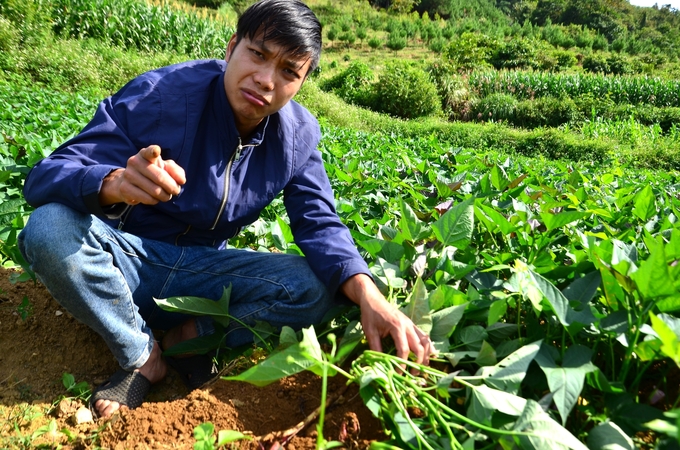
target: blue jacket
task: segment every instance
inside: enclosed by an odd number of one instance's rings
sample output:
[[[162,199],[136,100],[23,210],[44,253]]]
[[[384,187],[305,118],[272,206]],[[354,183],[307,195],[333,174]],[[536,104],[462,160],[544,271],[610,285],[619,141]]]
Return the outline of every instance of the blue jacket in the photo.
[[[348,229],[340,222],[334,207],[334,199],[317,145],[320,138],[318,121],[305,109],[292,100],[277,113],[264,119],[248,142],[241,142],[223,84],[225,61],[206,60],[187,62],[148,72],[131,81],[117,93],[100,104],[93,118],[80,134],[62,145],[33,168],[25,183],[24,194],[28,203],[35,207],[51,202],[59,202],[82,212],[97,215],[109,224],[139,236],[185,246],[200,245],[224,248],[227,240],[257,219],[263,209],[281,192],[297,245],[301,248],[316,274],[334,293],[340,283],[356,273],[370,273],[354,244]],[[103,178],[113,170],[126,166],[127,159],[152,143],[160,145],[163,159],[171,159],[184,168],[187,180],[180,195],[165,203],[129,207],[123,203],[102,209],[98,200]]]

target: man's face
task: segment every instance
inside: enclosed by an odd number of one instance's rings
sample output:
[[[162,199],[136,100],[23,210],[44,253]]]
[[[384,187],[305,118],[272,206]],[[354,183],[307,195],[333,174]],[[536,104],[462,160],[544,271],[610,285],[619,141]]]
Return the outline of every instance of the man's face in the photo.
[[[280,45],[270,42],[264,42],[258,38],[251,40],[244,37],[237,43],[236,35],[233,35],[228,44],[225,59],[228,63],[224,79],[226,95],[234,113],[237,128],[241,136],[248,136],[265,117],[278,111],[298,92],[302,85],[311,64],[311,58],[295,58],[288,53],[284,53]]]

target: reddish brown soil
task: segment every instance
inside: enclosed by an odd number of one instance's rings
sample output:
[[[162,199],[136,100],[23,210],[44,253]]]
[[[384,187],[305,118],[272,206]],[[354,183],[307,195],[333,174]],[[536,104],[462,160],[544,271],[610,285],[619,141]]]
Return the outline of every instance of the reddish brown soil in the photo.
[[[174,371],[162,382],[153,386],[146,403],[136,410],[123,411],[110,420],[73,425],[72,412],[80,405],[78,400],[62,402],[61,408],[52,407],[63,397],[70,397],[61,382],[63,373],[72,373],[77,381],[86,381],[91,389],[105,381],[118,367],[101,338],[74,319],[57,304],[43,286],[30,282],[13,284],[9,282],[10,272],[0,268],[0,446],[15,439],[14,435],[26,435],[53,418],[57,420],[59,429],[66,428],[74,437],[68,443],[64,432],[54,438],[70,448],[194,448],[193,428],[202,423],[212,422],[216,430],[238,430],[257,438],[293,427],[320,405],[321,381],[312,374],[305,372],[262,388],[243,383],[218,380],[204,389],[188,392]],[[355,385],[350,387],[327,411],[324,436],[328,440],[342,440],[347,448],[367,448],[371,440],[384,440],[380,424],[363,405]],[[316,423],[312,423],[295,437],[285,448],[290,449],[313,449],[316,445]],[[30,421],[17,420],[19,410],[24,410],[28,403],[42,409],[45,415]],[[32,308],[30,316],[24,320],[18,314],[23,297],[28,298]],[[336,377],[329,382],[329,395],[336,393],[344,387],[344,379]],[[272,441],[267,442],[260,440],[260,445],[254,441],[241,443],[241,448],[272,448]],[[45,441],[35,440],[31,444],[37,445]]]

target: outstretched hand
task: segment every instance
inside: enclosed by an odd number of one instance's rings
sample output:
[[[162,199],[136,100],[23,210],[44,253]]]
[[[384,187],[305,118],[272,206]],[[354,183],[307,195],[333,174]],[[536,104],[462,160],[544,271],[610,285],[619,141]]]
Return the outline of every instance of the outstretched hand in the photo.
[[[428,366],[430,357],[435,351],[429,336],[421,330],[403,313],[395,305],[389,304],[370,278],[362,273],[348,279],[342,286],[343,293],[360,306],[362,326],[371,350],[382,351],[382,338],[391,336],[394,342],[397,356],[406,360],[411,352],[415,357],[415,362]]]
[[[186,181],[184,169],[171,160],[163,160],[161,156],[161,148],[157,145],[149,145],[128,159],[126,168],[113,171],[104,179],[100,194],[100,204],[104,206],[122,202],[133,205],[140,203],[152,205],[171,200],[173,196],[178,195],[182,186]]]

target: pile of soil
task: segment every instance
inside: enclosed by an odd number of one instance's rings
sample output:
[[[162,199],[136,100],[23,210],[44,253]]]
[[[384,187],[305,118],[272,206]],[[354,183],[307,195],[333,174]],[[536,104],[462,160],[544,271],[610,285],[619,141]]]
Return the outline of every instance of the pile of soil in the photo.
[[[146,402],[139,409],[122,411],[110,419],[75,425],[72,412],[80,406],[79,400],[67,399],[59,404],[59,400],[70,395],[61,382],[63,373],[71,373],[77,382],[86,381],[91,389],[104,382],[119,367],[101,338],[68,314],[39,283],[27,282],[14,284],[9,281],[12,272],[0,268],[0,411],[5,411],[5,417],[0,417],[0,448],[4,444],[3,439],[18,433],[25,435],[56,418],[59,430],[66,428],[72,436],[70,443],[64,433],[48,434],[33,442],[34,446],[52,438],[75,449],[98,447],[117,449],[146,448],[192,448],[194,443],[193,429],[204,422],[212,422],[216,430],[238,430],[257,439],[242,441],[239,448],[278,448],[271,434],[289,429],[302,421],[320,405],[321,380],[307,371],[261,388],[246,383],[217,380],[203,389],[188,392],[175,372],[171,371],[166,379],[152,388]],[[345,380],[339,376],[329,380],[328,395],[340,398],[327,409],[324,433],[325,440],[341,440],[347,448],[367,448],[373,440],[385,440],[381,425],[364,405],[355,385],[345,389]],[[312,422],[284,447],[297,450],[316,448],[316,422]],[[36,406],[48,414],[20,424],[19,430],[15,429],[16,419],[8,420],[15,410],[29,404]]]

